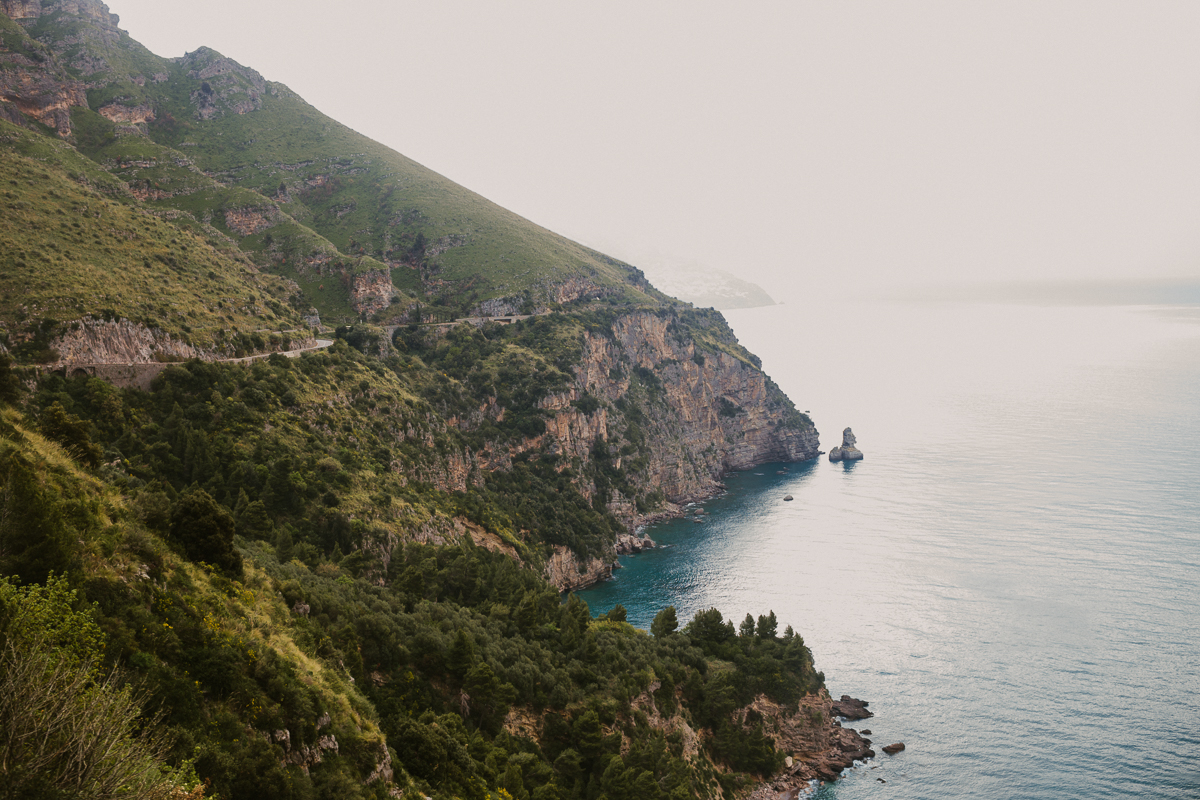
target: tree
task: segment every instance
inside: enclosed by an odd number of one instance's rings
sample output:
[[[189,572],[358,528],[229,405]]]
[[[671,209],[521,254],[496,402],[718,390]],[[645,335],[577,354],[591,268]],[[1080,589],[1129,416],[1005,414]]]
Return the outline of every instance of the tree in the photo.
[[[659,612],[655,617],[651,625],[651,633],[657,639],[661,639],[675,632],[678,627],[678,623],[676,613],[674,606],[668,606]]]
[[[624,606],[620,604],[616,604],[606,615],[606,617],[609,621],[620,622],[625,622],[627,617],[627,612]]]
[[[242,572],[242,558],[233,545],[235,526],[233,516],[203,489],[194,489],[181,496],[174,507],[171,518],[171,536],[182,544],[189,559],[210,563],[233,577],[240,577]]]
[[[749,638],[755,636],[756,624],[754,618],[749,612],[739,627],[739,635],[745,638]]]
[[[721,644],[734,638],[735,634],[732,623],[724,621],[723,616],[719,609],[712,608],[698,613],[684,630],[694,641],[716,645]]]
[[[104,644],[102,631],[88,612],[74,611],[75,595],[64,578],[50,578],[45,586],[16,587],[0,578],[0,723],[0,779],[3,797],[139,798],[143,800],[182,800],[202,797],[203,787],[187,786],[163,762],[169,744],[155,727],[141,718],[139,697],[122,685],[118,673],[101,674],[99,664]]]
[[[6,353],[0,353],[0,402],[15,403],[20,399],[23,387],[19,377],[12,369],[13,359]]]
[[[78,417],[67,413],[59,402],[55,402],[43,411],[38,421],[38,428],[40,433],[65,448],[72,456],[88,466],[95,467],[99,465],[103,454],[102,449],[91,441],[87,423]]]
[[[0,573],[18,576],[23,582],[32,583],[44,581],[49,573],[69,571],[77,565],[78,558],[74,552],[74,543],[79,537],[78,531],[72,531],[62,512],[62,498],[39,467],[18,450],[5,442],[0,442]]]
[[[455,639],[449,651],[447,658],[447,667],[451,674],[460,680],[464,679],[474,662],[476,657],[474,644],[468,634],[460,628],[456,634]]]
[[[759,615],[757,622],[757,636],[761,639],[775,639],[777,631],[777,619],[772,609],[767,616]]]

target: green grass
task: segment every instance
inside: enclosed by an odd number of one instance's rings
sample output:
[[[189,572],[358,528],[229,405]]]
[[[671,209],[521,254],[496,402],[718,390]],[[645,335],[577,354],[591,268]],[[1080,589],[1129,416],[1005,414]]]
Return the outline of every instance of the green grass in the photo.
[[[46,319],[62,324],[89,316],[121,317],[153,326],[205,349],[217,346],[231,328],[244,331],[289,329],[303,325],[297,314],[285,304],[291,292],[285,282],[226,257],[201,235],[146,212],[128,196],[115,201],[116,187],[83,169],[76,152],[38,135],[0,122],[0,319],[5,321],[10,336],[19,337]],[[94,182],[111,191],[101,194],[87,184]]]

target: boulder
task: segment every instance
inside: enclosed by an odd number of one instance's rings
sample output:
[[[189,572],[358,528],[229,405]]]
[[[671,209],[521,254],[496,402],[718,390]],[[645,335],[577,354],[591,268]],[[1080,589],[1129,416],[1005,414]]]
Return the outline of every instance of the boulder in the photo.
[[[783,500],[786,501],[791,501],[794,499],[792,495],[789,494],[784,496]]]
[[[902,742],[899,742],[883,747],[882,750],[889,755],[893,755],[902,751],[905,750],[905,744]]]
[[[869,702],[856,699],[846,695],[842,695],[841,700],[833,701],[832,706],[833,715],[851,720],[858,720],[865,719],[875,716],[866,708]]]

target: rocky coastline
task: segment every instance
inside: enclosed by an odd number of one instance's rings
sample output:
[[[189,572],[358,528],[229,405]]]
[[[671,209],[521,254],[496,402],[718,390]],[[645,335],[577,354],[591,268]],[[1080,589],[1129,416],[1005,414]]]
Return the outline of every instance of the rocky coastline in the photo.
[[[790,714],[777,704],[761,696],[742,713],[752,709],[771,721],[769,728],[777,750],[787,755],[783,768],[754,789],[748,796],[748,800],[795,800],[806,795],[819,782],[831,782],[840,778],[844,770],[875,757],[871,741],[855,730],[841,726],[840,718],[846,718],[838,711],[854,707],[865,709],[867,703],[844,695],[840,701],[833,700],[823,688],[819,693],[803,698],[795,712]]]

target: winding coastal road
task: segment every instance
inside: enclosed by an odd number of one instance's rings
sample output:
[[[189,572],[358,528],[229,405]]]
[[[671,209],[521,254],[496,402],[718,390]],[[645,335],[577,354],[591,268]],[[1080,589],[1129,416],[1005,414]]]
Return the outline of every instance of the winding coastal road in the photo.
[[[61,373],[66,377],[85,375],[96,377],[122,387],[134,387],[148,390],[153,379],[174,362],[139,362],[79,363],[56,364],[48,371]],[[250,356],[230,358],[202,359],[216,363],[244,363],[265,359],[277,354],[289,358],[297,358],[303,353],[330,347],[335,340],[317,338],[312,345],[291,350],[256,354]]]

